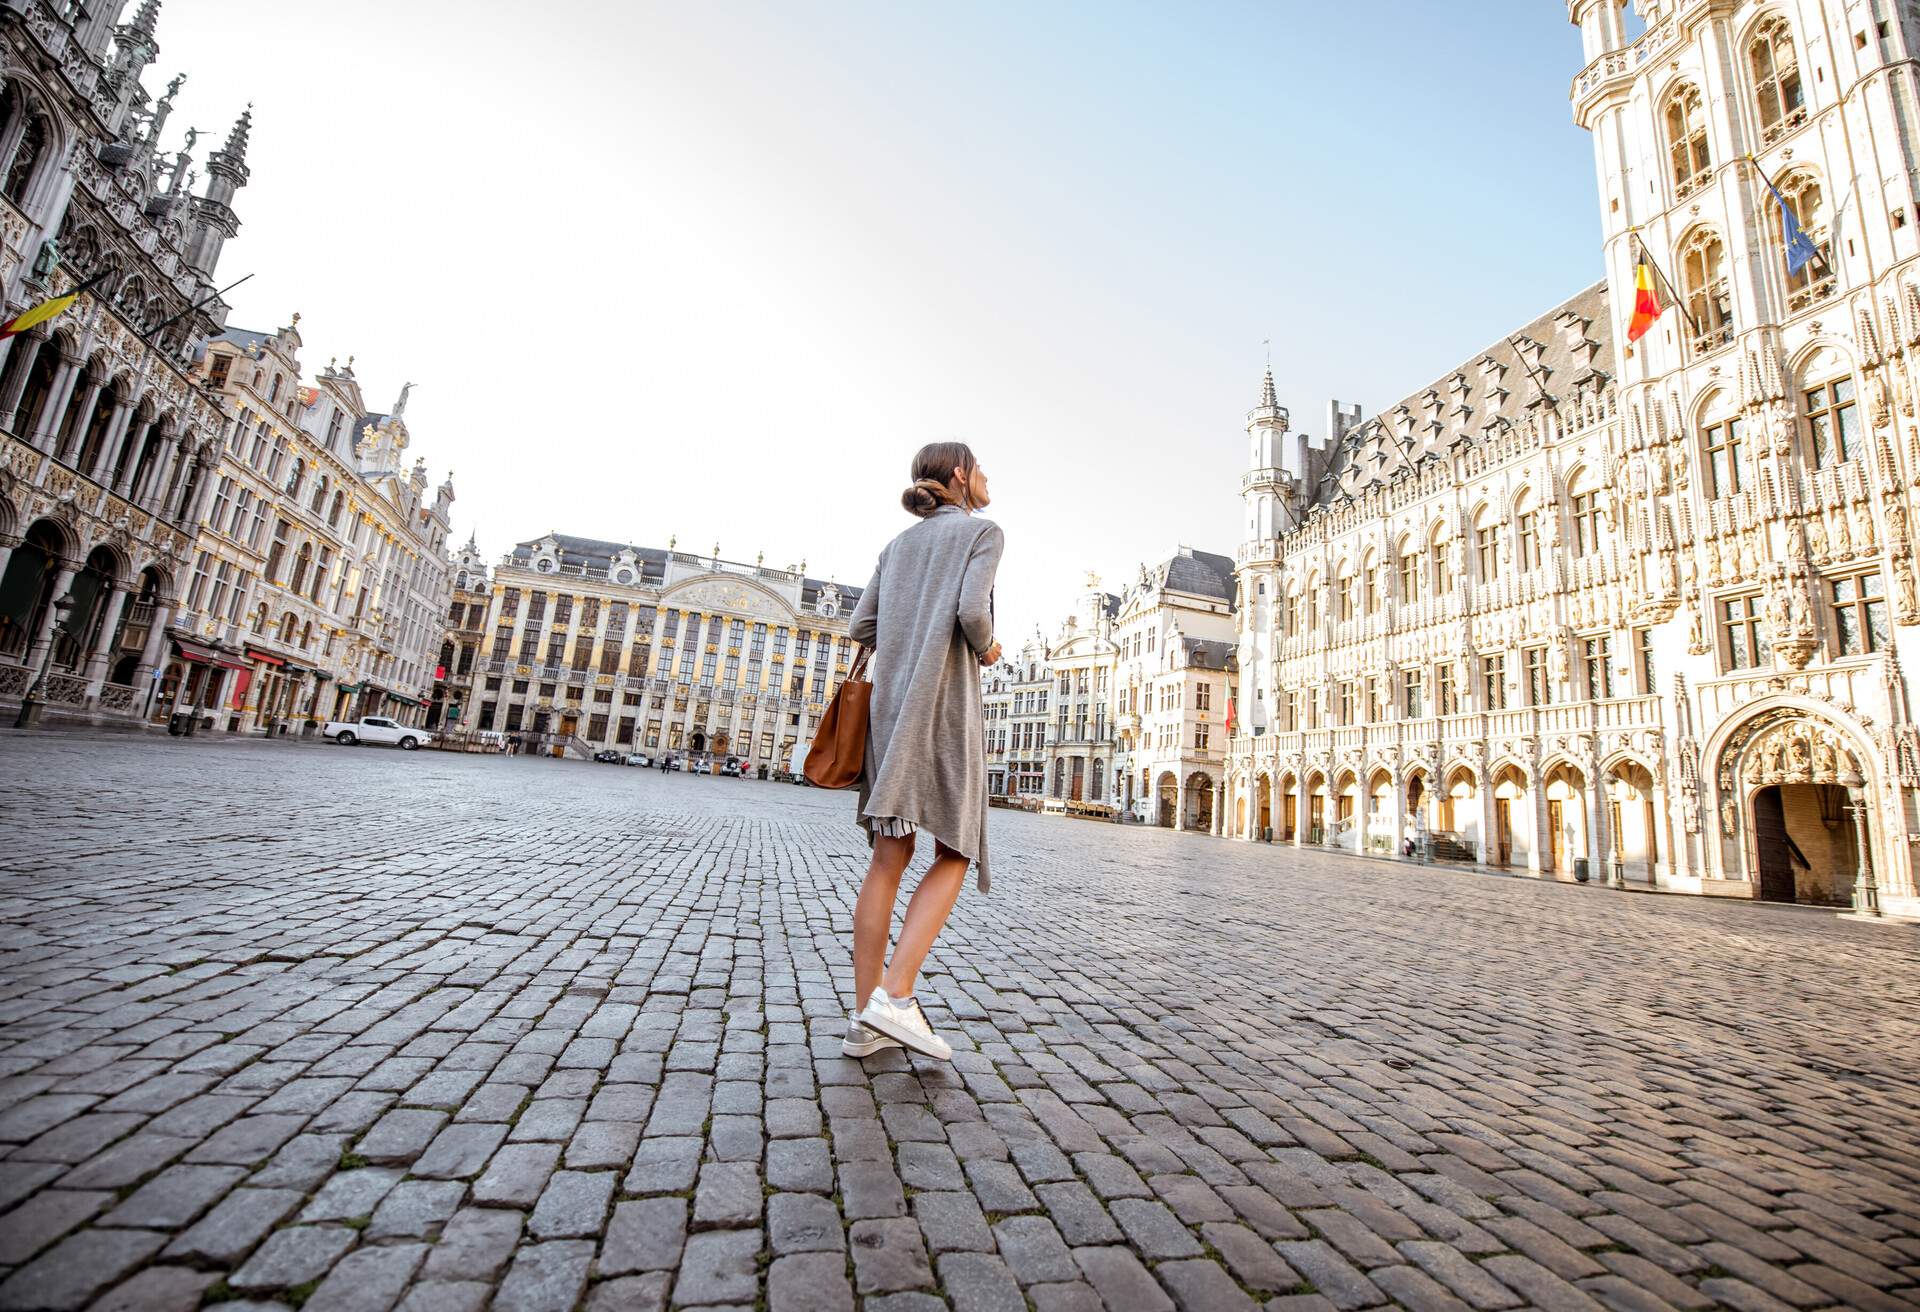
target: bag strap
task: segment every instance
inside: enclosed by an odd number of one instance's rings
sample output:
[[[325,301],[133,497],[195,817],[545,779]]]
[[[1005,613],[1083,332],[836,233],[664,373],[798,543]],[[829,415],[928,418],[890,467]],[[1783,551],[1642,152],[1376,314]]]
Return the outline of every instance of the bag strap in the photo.
[[[866,677],[865,673],[871,654],[871,648],[864,645],[860,645],[846,681],[864,681]]]

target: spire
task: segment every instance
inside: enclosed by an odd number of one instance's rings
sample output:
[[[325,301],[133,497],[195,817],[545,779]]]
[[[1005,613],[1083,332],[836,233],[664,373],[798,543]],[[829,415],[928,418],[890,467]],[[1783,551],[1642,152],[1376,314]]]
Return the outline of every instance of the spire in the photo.
[[[130,25],[133,30],[149,38],[155,35],[157,23],[157,17],[161,4],[161,0],[143,0],[132,19]]]
[[[1274,378],[1269,365],[1264,374],[1262,388],[1261,407],[1276,407],[1278,403]]]
[[[242,114],[236,121],[223,148],[222,153],[230,157],[235,166],[244,164],[251,126],[251,102],[249,102]]]

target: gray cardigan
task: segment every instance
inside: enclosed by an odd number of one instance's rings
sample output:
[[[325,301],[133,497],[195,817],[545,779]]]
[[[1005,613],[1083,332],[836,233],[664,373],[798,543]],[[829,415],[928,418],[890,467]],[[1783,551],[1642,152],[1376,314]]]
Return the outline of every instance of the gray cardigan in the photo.
[[[850,617],[851,638],[873,649],[870,667],[873,684],[868,743],[856,818],[893,817],[907,820],[975,863],[980,891],[989,890],[986,830],[987,799],[983,715],[978,656],[993,644],[992,587],[1005,540],[1001,528],[956,506],[944,506],[898,535],[881,553],[874,575]]]

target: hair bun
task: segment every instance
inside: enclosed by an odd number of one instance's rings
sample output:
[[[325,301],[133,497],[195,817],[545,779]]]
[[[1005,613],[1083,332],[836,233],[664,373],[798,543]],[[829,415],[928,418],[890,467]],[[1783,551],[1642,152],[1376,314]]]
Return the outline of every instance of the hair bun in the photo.
[[[901,498],[903,507],[911,514],[923,518],[931,516],[940,506],[951,503],[951,496],[946,486],[936,480],[923,478],[918,480],[904,491]]]

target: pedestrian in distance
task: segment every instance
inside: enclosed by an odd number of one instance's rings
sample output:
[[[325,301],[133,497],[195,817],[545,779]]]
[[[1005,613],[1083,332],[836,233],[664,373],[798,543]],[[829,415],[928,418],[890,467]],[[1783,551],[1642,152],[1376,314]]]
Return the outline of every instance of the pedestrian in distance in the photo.
[[[842,1052],[855,1058],[899,1044],[944,1061],[952,1048],[933,1031],[913,993],[918,973],[958,898],[969,864],[983,893],[989,889],[985,747],[979,669],[999,661],[1002,647],[993,634],[992,592],[1005,538],[1000,527],[976,514],[989,505],[987,477],[965,443],[927,444],[916,454],[902,504],[919,521],[889,542],[850,619],[850,637],[870,650],[873,673],[868,734],[856,816],[873,850],[854,915],[855,1006]],[[908,903],[890,961],[887,952],[892,910],[921,830],[933,839],[933,859]]]

